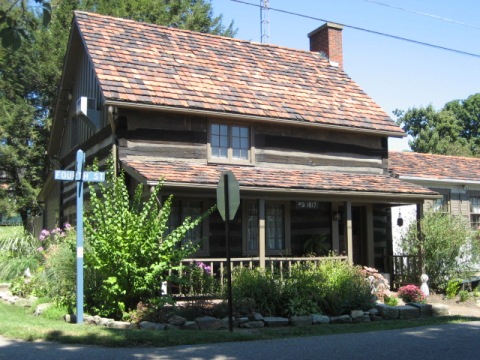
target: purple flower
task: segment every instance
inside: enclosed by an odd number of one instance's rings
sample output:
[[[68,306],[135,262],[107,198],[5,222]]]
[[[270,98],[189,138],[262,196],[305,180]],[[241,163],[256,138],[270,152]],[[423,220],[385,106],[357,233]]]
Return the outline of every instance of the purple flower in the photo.
[[[39,252],[44,251],[44,248],[42,246],[39,247],[35,250]]]
[[[50,235],[50,233],[48,230],[44,229],[43,229],[40,234],[39,236],[39,240],[41,241],[46,240],[44,239]]]
[[[65,223],[64,225],[64,229],[67,231],[71,230],[72,229],[72,225],[68,223]]]

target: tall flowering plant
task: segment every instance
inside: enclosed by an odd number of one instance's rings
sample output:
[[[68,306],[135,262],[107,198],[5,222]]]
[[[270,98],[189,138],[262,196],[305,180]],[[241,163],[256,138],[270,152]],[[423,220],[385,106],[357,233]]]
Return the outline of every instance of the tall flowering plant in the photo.
[[[398,291],[398,296],[406,303],[426,303],[427,297],[419,287],[411,284],[412,285],[407,285],[399,288]]]

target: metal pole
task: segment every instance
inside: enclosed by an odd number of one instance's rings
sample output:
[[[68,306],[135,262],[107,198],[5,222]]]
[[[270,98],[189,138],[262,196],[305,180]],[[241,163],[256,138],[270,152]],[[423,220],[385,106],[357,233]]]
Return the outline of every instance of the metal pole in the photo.
[[[77,314],[77,324],[83,324],[83,295],[84,291],[83,284],[83,254],[84,250],[83,245],[83,169],[85,161],[85,155],[82,150],[78,150],[76,158],[76,171],[75,178],[77,185],[77,209],[76,213],[77,223],[77,260],[76,264],[77,286],[76,298]]]
[[[228,174],[224,174],[224,180],[225,210],[225,221],[226,243],[227,270],[227,285],[228,307],[229,327],[229,331],[232,332],[233,330],[233,316],[232,293],[231,265],[230,249],[229,238],[229,222],[230,218],[229,207],[228,178]]]

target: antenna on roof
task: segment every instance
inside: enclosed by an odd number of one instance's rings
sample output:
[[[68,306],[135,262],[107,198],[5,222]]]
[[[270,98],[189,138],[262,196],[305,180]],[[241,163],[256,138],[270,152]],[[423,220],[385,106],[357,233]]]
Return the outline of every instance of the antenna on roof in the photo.
[[[261,28],[261,43],[269,43],[269,39],[270,35],[269,30],[269,21],[268,12],[269,0],[260,0],[260,6]]]

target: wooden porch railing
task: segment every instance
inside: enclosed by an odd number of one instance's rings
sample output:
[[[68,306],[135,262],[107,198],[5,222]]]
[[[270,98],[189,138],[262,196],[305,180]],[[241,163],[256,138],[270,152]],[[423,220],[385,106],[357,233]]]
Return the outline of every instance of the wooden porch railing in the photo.
[[[270,257],[265,259],[265,267],[271,271],[275,270],[278,271],[281,278],[290,273],[293,266],[299,263],[313,263],[316,267],[321,261],[332,260],[348,261],[348,256],[337,256],[335,257]],[[209,273],[217,282],[221,289],[226,282],[227,258],[196,258],[194,259],[186,259],[181,262],[186,268],[194,264],[199,264],[201,263],[213,270]],[[254,268],[260,267],[260,257],[246,257],[244,258],[231,258],[231,264],[232,268],[241,267],[253,269]],[[169,284],[167,291],[170,294],[188,296],[192,289],[187,289],[174,284]]]
[[[409,284],[418,284],[421,273],[420,272],[420,264],[418,256],[414,255],[394,255],[390,257],[391,261],[392,279],[391,285],[393,289],[397,289],[402,286]]]

